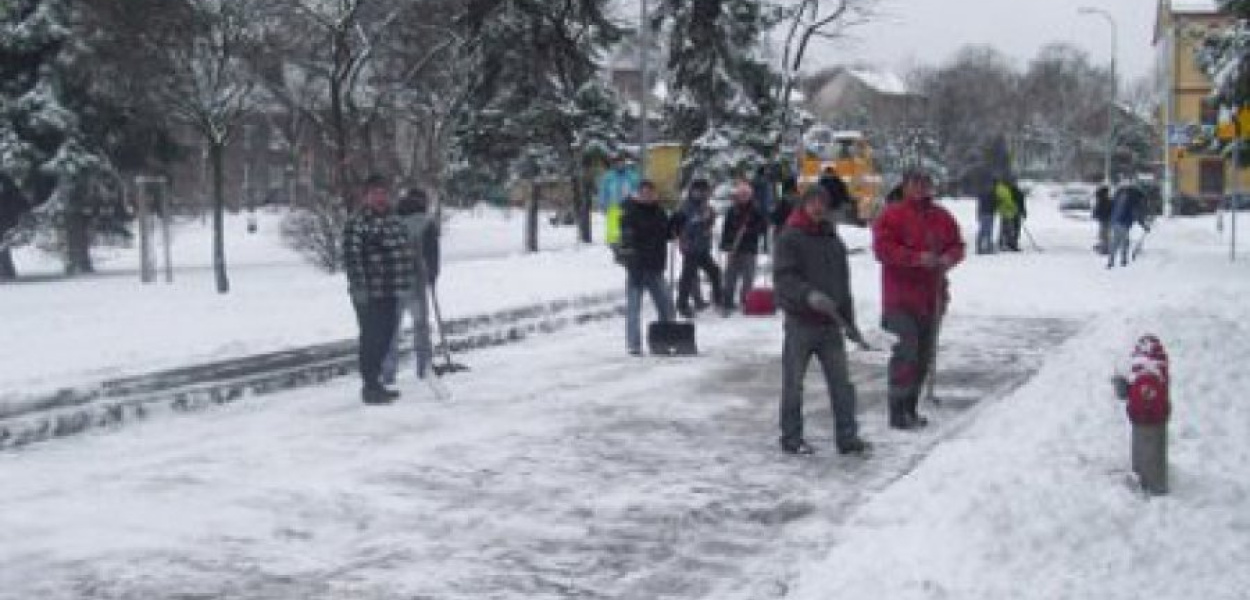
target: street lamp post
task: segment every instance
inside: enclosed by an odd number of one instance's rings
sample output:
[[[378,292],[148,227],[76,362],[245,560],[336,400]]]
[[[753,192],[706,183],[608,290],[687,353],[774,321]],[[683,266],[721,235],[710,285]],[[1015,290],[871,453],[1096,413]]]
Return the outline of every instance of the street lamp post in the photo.
[[[649,88],[648,84],[649,70],[649,30],[648,17],[649,9],[647,0],[641,0],[640,5],[638,42],[639,46],[638,50],[639,70],[641,79],[639,103],[640,111],[639,136],[640,136],[638,169],[640,179],[647,179],[648,145]]]
[[[1107,185],[1111,184],[1112,159],[1115,129],[1115,105],[1117,93],[1116,59],[1117,49],[1117,24],[1112,14],[1103,9],[1092,7],[1079,7],[1078,14],[1084,15],[1096,15],[1106,19],[1111,28],[1111,40],[1110,71],[1111,87],[1107,115],[1108,120],[1106,144],[1104,162],[1104,181]]]

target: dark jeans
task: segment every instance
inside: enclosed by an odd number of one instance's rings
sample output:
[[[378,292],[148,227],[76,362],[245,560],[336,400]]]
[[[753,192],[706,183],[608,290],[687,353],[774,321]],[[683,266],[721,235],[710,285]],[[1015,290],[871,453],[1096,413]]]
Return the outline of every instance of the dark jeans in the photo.
[[[1019,216],[1012,218],[1001,218],[1000,234],[998,248],[1015,251],[1019,251],[1019,237],[1021,232],[1022,220]]]
[[[856,402],[856,389],[850,381],[842,332],[836,325],[814,325],[787,316],[784,323],[783,368],[783,383],[780,410],[781,443],[790,447],[803,439],[803,422],[802,407],[803,383],[810,358],[815,355],[819,361],[824,374],[834,419],[835,437],[840,445],[857,437]]]
[[[889,414],[892,422],[906,415],[916,416],[921,388],[927,377],[938,333],[937,320],[932,317],[920,317],[906,313],[893,313],[882,316],[882,325],[884,329],[898,336],[888,366],[888,390]]]
[[[390,348],[398,320],[397,301],[394,297],[387,299],[370,299],[362,303],[353,302],[359,329],[358,360],[359,370],[364,388],[369,389],[381,388],[380,376],[383,362]]]
[[[756,276],[757,258],[756,253],[727,253],[725,277],[726,282],[723,301],[726,306],[740,305],[744,303],[748,291],[753,288]]]
[[[702,270],[711,282],[713,302],[719,303],[723,301],[721,286],[721,272],[710,251],[688,253],[683,255],[682,268],[679,280],[677,306],[683,309],[689,309],[691,295],[698,282],[698,271]]]
[[[660,321],[668,322],[674,320],[670,289],[665,280],[663,271],[630,271],[627,276],[627,345],[630,352],[641,352],[642,342],[641,312],[643,293],[649,294],[655,306]]]

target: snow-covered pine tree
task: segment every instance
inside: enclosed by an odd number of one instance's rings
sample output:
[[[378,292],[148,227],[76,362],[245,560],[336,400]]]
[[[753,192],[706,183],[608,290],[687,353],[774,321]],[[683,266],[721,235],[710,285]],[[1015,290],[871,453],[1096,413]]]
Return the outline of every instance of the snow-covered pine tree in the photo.
[[[1209,31],[1202,40],[1196,55],[1197,64],[1213,81],[1212,94],[1223,107],[1240,107],[1250,105],[1250,0],[1220,0],[1220,9],[1237,17],[1229,24]],[[1250,156],[1246,156],[1245,144],[1237,144],[1243,151],[1242,161],[1250,160]]]
[[[4,0],[0,5],[0,189],[5,193],[0,198],[0,278],[16,276],[10,250],[21,219],[37,208],[57,203],[88,170],[102,164],[101,156],[89,149],[84,141],[78,117],[65,103],[64,80],[76,57],[70,23],[75,7],[73,0]]]
[[[667,135],[681,142],[688,151],[683,166],[683,181],[696,173],[719,176],[728,163],[760,163],[768,155],[780,125],[779,110],[773,92],[781,79],[764,57],[767,34],[782,14],[774,3],[760,0],[661,0],[652,25],[658,25],[667,40],[667,69],[669,94],[664,106]],[[731,148],[743,158],[724,157],[713,159],[719,148]]]
[[[457,129],[457,144],[463,160],[458,165],[471,170],[478,179],[490,179],[489,186],[499,186],[524,174],[529,177],[567,176],[577,191],[584,161],[579,142],[584,128],[594,125],[579,105],[579,94],[598,77],[598,60],[604,50],[621,39],[621,31],[607,16],[608,0],[473,0],[465,37],[476,41],[477,60],[467,75],[473,79],[472,101]],[[557,156],[558,160],[536,160],[537,156]],[[590,199],[578,198],[579,206]],[[594,110],[607,116],[603,109]]]

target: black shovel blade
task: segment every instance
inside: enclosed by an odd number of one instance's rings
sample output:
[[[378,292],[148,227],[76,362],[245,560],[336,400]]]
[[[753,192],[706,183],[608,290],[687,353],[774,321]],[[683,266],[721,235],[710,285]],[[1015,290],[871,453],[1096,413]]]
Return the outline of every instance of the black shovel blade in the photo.
[[[442,376],[446,374],[468,371],[470,369],[466,365],[455,363],[449,363],[441,365],[433,365],[432,370],[436,376]]]
[[[693,323],[659,321],[650,323],[648,327],[647,337],[650,353],[654,355],[677,356],[692,356],[698,354],[695,336],[695,328]]]

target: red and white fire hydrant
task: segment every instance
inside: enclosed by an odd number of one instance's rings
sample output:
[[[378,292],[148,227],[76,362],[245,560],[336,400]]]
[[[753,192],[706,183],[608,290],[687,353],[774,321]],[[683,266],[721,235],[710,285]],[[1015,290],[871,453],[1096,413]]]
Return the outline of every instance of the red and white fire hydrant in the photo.
[[[1148,334],[1138,339],[1132,355],[1129,375],[1116,382],[1120,393],[1127,401],[1127,412],[1132,428],[1132,447],[1131,452],[1132,468],[1143,490],[1152,494],[1165,494],[1168,490],[1167,459],[1167,425],[1170,415],[1170,367],[1167,353],[1158,337]]]

